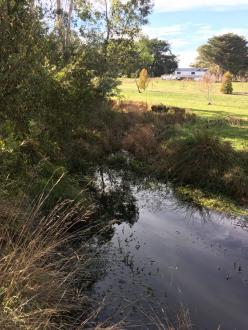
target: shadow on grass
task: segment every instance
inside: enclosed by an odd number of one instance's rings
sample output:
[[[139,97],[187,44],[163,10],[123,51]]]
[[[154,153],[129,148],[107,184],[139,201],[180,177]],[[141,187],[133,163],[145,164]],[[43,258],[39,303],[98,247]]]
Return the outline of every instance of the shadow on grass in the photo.
[[[248,92],[236,92],[231,95],[244,96],[248,96]]]
[[[231,113],[227,111],[212,110],[208,110],[206,109],[202,110],[197,108],[192,108],[188,110],[203,113],[210,113],[212,118],[221,119],[225,119],[223,118],[233,116],[241,118],[246,119],[248,118],[248,115],[242,114],[236,114],[235,112]],[[209,107],[211,107],[210,105]],[[213,105],[214,107],[214,104]]]
[[[237,148],[248,147],[248,121],[243,120],[243,117],[239,120],[238,116],[237,123],[233,124],[231,119],[229,123],[230,116],[225,119],[213,117],[212,119],[200,117],[193,125],[186,125],[185,136],[188,136],[189,131],[196,130],[207,130],[213,134],[225,140],[229,140],[233,142]]]

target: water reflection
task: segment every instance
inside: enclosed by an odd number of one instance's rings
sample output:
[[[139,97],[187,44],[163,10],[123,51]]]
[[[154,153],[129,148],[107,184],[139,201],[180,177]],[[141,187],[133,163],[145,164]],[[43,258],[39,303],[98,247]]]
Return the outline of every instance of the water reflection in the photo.
[[[127,178],[115,175],[117,174],[111,171],[105,172],[101,170],[96,174],[96,182],[95,184],[99,202],[96,211],[95,217],[102,220],[100,221],[104,224],[101,233],[101,238],[105,241],[109,241],[113,237],[115,230],[114,224],[119,224],[125,222],[132,225],[138,220],[139,216],[139,210],[137,206],[136,199],[133,193],[132,186],[130,182]]]
[[[197,329],[217,329],[220,325],[222,329],[239,329],[244,330],[248,329],[247,309],[248,287],[248,236],[247,227],[239,225],[238,221],[234,219],[227,219],[222,215],[187,207],[177,200],[168,186],[145,182],[145,186],[136,185],[127,177],[116,177],[112,174],[103,174],[100,181],[104,204],[102,212],[112,213],[113,218],[118,219],[119,223],[112,225],[111,239],[100,247],[106,260],[106,266],[104,275],[96,284],[94,288],[94,297],[99,298],[105,297],[105,307],[98,316],[101,321],[110,318],[116,322],[125,319],[126,323],[124,327],[136,329],[138,325],[143,329],[153,329],[151,319],[155,314],[164,324],[168,315],[172,317],[177,308],[181,303],[189,308],[192,320]]]

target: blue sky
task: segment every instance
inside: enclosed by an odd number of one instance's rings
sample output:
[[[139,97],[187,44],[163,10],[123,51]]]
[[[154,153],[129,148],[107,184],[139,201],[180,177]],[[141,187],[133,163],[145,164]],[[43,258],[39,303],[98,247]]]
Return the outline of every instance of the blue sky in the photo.
[[[171,44],[173,53],[178,55],[180,61],[179,65],[185,67],[189,66],[194,60],[197,54],[196,50],[198,46],[206,42],[212,36],[230,32],[236,33],[244,36],[248,38],[248,0],[154,0],[155,4],[154,11],[150,18],[150,23],[144,27],[144,33],[152,37],[168,40]]]

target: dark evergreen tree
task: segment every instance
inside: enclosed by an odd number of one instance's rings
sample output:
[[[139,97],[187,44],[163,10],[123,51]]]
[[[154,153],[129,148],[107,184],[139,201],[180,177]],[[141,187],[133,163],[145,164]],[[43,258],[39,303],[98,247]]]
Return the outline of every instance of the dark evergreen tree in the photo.
[[[204,67],[210,67],[216,64],[223,73],[228,71],[233,75],[244,75],[248,70],[248,44],[247,40],[243,37],[232,33],[228,33],[220,36],[216,36],[208,40],[207,44],[201,46],[198,50],[199,56],[198,56],[196,65]]]
[[[175,55],[173,54],[172,54],[170,45],[167,41],[155,39],[152,39],[147,42],[147,46],[149,51],[153,58],[153,60],[149,67],[150,76],[151,75],[155,77],[158,77],[164,74],[169,74],[175,71],[178,65],[177,59]]]

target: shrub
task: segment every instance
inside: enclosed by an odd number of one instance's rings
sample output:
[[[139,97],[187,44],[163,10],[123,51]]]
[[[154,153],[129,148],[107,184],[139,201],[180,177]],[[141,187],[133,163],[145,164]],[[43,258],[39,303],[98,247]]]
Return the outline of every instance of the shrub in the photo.
[[[152,154],[156,153],[157,147],[158,146],[157,141],[155,135],[154,129],[152,125],[142,125],[140,126],[138,125],[132,128],[131,128],[123,139],[123,148],[128,151],[130,152],[139,158],[144,159],[151,155]]]
[[[207,188],[223,190],[222,177],[224,173],[232,167],[235,161],[235,152],[229,143],[225,142],[221,142],[219,138],[214,136],[207,132],[197,132],[190,137],[184,140],[180,140],[170,145],[169,161],[170,165],[170,176],[181,183],[192,184]]]
[[[223,178],[223,182],[228,192],[233,195],[237,197],[242,202],[247,202],[248,198],[248,178],[246,174],[243,169],[239,166],[235,166],[237,167],[232,168],[224,174]]]
[[[232,75],[228,72],[226,72],[223,77],[222,85],[221,90],[222,93],[227,94],[231,94],[233,93],[232,80]]]

